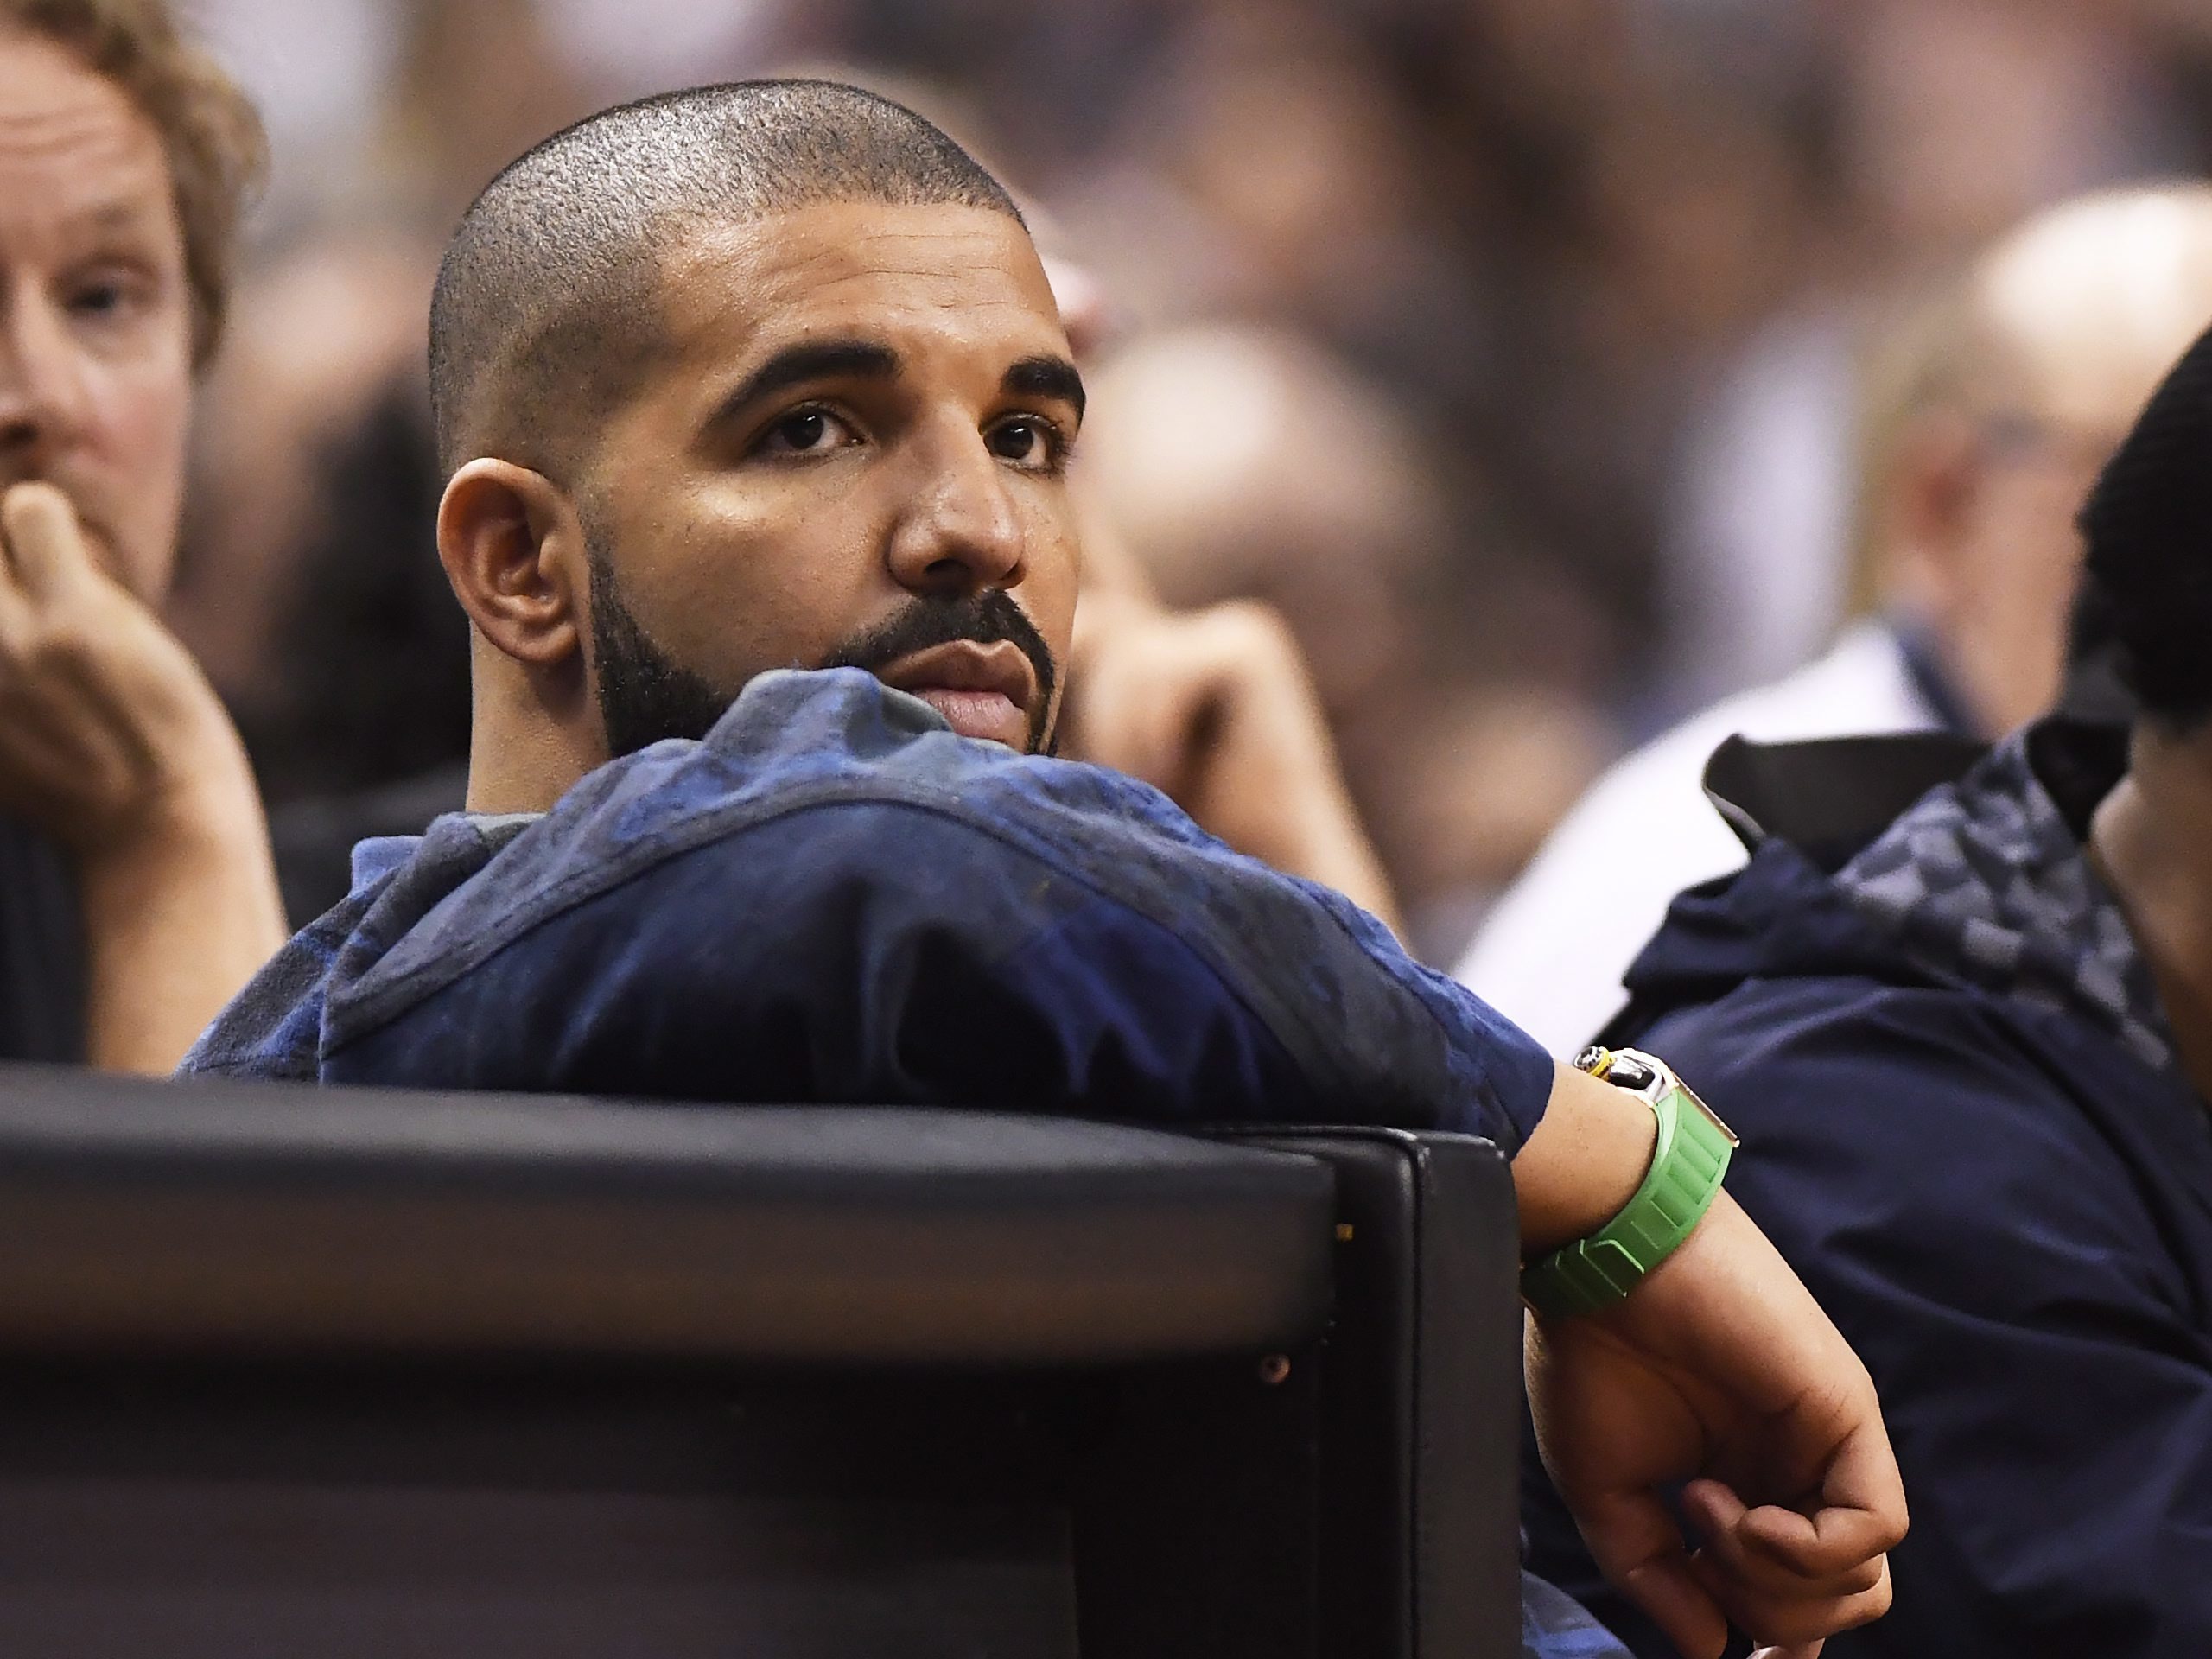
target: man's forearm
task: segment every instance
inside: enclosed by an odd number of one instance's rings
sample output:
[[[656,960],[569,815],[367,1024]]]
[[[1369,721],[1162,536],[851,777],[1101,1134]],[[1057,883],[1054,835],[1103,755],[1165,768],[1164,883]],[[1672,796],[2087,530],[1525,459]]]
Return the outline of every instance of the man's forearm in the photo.
[[[237,773],[149,817],[125,838],[79,855],[87,950],[87,1044],[90,1063],[104,1070],[166,1075],[173,1071],[194,1038],[284,940],[285,927],[264,815],[241,756]]]

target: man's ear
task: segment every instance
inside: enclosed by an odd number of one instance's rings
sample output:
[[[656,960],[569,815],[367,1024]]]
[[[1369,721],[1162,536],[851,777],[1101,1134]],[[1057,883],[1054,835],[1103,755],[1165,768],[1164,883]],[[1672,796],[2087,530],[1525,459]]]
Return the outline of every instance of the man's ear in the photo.
[[[480,457],[462,466],[448,482],[439,509],[436,529],[439,556],[456,596],[478,631],[501,652],[525,666],[550,669],[580,658],[589,569],[581,521],[568,495],[543,474],[505,461]]]
[[[1964,548],[1972,537],[1984,481],[1982,441],[1974,422],[1962,411],[1946,410],[1922,413],[1897,438],[1878,511],[1878,544],[1885,549],[1885,598],[1939,620],[1955,605]]]

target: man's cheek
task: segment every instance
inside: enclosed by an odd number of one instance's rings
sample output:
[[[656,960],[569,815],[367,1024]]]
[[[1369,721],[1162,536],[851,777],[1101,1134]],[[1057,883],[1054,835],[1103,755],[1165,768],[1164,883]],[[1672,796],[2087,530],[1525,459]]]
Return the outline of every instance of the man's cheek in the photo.
[[[1063,664],[1071,648],[1079,588],[1079,561],[1072,538],[1057,543],[1046,542],[1044,553],[1032,558],[1030,574],[1020,594],[1027,612],[1057,664]]]
[[[94,399],[93,440],[102,475],[94,484],[106,499],[87,505],[91,516],[106,525],[116,544],[104,549],[116,577],[149,602],[158,602],[166,591],[172,570],[182,498],[188,416],[188,386],[164,376],[119,376]]]

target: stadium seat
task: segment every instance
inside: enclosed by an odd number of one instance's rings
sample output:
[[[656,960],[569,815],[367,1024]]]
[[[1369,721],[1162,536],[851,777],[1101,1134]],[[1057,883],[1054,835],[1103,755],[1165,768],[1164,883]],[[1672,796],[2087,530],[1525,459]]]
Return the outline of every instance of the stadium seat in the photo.
[[[1519,1329],[1510,1179],[1487,1142],[1369,1129],[1250,1132],[1208,1138],[1012,1115],[837,1108],[768,1109],[133,1082],[29,1066],[0,1077],[0,1653],[105,1659],[777,1655],[779,1659],[1481,1659],[1518,1652],[1515,1471]]]

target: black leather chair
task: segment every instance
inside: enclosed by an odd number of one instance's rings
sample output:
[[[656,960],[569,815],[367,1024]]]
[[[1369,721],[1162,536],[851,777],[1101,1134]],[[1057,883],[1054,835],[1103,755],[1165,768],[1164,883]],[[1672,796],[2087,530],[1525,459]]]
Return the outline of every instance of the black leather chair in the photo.
[[[855,1109],[741,1109],[123,1082],[23,1067],[0,1077],[0,1654],[93,1658],[698,1656],[1350,1659],[1481,1659],[1517,1652],[1515,1226],[1506,1167],[1487,1142],[1355,1128],[1195,1137],[1023,1116]]]

